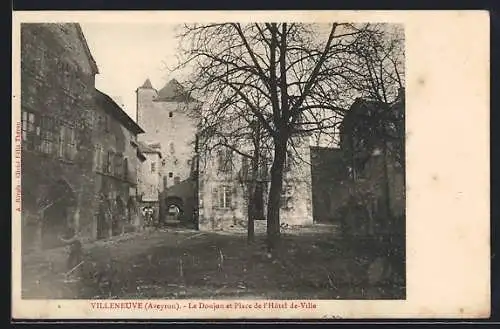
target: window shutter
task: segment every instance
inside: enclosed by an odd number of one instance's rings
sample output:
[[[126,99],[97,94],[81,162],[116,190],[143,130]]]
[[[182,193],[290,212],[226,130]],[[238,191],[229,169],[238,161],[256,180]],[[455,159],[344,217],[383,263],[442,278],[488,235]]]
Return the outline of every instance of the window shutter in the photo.
[[[108,151],[107,156],[106,167],[105,169],[106,173],[111,173],[111,169],[112,153],[111,151]]]
[[[93,170],[96,171],[98,170],[99,151],[99,147],[97,144],[94,148],[93,166]]]
[[[219,200],[218,195],[218,191],[216,187],[215,186],[212,190],[212,207],[213,209],[217,209],[218,208]]]
[[[70,141],[71,139],[70,146],[70,160],[75,160],[77,151],[76,144],[76,132],[75,128],[71,128],[70,131]]]
[[[237,190],[236,186],[232,186],[234,187],[229,191],[231,192],[230,199],[230,206],[233,210],[237,208],[237,200],[236,196],[237,194]]]
[[[127,179],[129,178],[129,174],[128,169],[129,171],[128,164],[128,159],[126,156],[123,160],[123,175],[124,179],[128,180]]]
[[[223,170],[224,162],[224,158],[222,150],[218,150],[217,153],[217,161],[218,171],[222,172]]]
[[[242,155],[242,175],[245,180],[248,179],[249,169],[249,159],[247,157],[243,157]]]

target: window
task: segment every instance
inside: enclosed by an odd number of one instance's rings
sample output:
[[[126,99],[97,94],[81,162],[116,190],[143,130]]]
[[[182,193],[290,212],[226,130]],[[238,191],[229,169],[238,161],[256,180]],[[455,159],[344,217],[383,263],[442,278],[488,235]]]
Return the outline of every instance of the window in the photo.
[[[259,174],[258,172],[259,179],[263,180],[267,180],[269,177],[269,165],[266,163],[261,163],[259,167]]]
[[[173,113],[171,112],[169,112],[169,117],[173,117]]]
[[[290,171],[291,169],[293,159],[292,156],[291,152],[287,152],[286,154],[284,166],[284,170],[286,171]]]
[[[35,113],[23,110],[22,113],[22,137],[23,145],[29,150],[34,150],[38,148],[40,130],[38,124],[38,117]]]
[[[74,160],[76,153],[76,132],[74,128],[62,124],[59,129],[59,148],[58,153],[59,157],[68,160]]]
[[[248,179],[252,172],[251,171],[252,168],[250,166],[251,160],[247,157],[243,157],[242,155],[242,161],[241,174],[244,179]]]
[[[232,188],[229,186],[220,186],[219,188],[215,188],[213,191],[213,201],[216,208],[225,209],[227,209],[231,207],[232,197]]]
[[[103,165],[104,153],[103,149],[101,145],[96,145],[94,149],[94,170],[98,171],[102,171],[103,169]]]
[[[55,126],[53,118],[43,116],[41,119],[41,130],[40,128],[41,142],[40,151],[46,154],[51,154],[55,153],[56,149],[55,144],[56,140],[55,135]]]
[[[33,112],[22,110],[22,125],[21,123],[23,145],[26,149],[38,151],[43,153],[57,156],[70,161],[74,160],[77,153],[77,133],[76,129],[54,119],[48,116],[39,116]]]
[[[293,186],[291,185],[286,185],[282,187],[281,198],[281,207],[286,208],[288,208],[290,199],[292,195],[293,191]]]
[[[94,111],[90,110],[86,112],[86,116],[88,124],[88,126],[90,129],[94,129],[95,125],[95,115]]]
[[[174,183],[175,185],[180,184],[180,177],[179,176],[175,176],[174,181]]]
[[[65,156],[66,135],[66,127],[62,125],[61,124],[59,131],[59,147],[58,154],[60,158],[64,158]]]
[[[128,158],[125,157],[123,160],[123,178],[126,179],[128,178],[129,174]]]
[[[41,77],[42,76],[43,76],[45,72],[46,52],[46,51],[43,47],[39,46],[41,47],[37,47],[36,58],[37,66],[36,68]]]
[[[157,163],[153,162],[151,164],[151,173],[157,172],[156,171],[156,164]]]
[[[168,185],[168,180],[166,176],[164,176],[163,179],[163,188],[166,189],[167,189]]]
[[[173,173],[171,172],[169,172],[168,177],[172,178],[173,177]]]
[[[61,70],[63,73],[63,88],[67,90],[70,90],[71,88],[71,78],[70,67],[68,63],[66,62],[62,62],[61,65]]]
[[[104,120],[104,128],[105,132],[110,132],[111,130],[111,121],[109,115],[105,114],[103,118]]]
[[[174,153],[175,151],[174,144],[172,141],[169,145],[170,151],[170,153]]]
[[[108,150],[107,155],[105,158],[103,169],[105,173],[110,174],[112,173],[112,166],[113,152]]]
[[[76,146],[77,148],[76,141],[76,131],[74,128],[70,127],[66,127],[67,139],[66,138],[67,143],[66,148],[66,159],[69,160],[74,160],[76,153]]]
[[[218,170],[221,172],[226,173],[230,173],[232,169],[232,151],[227,149],[223,150],[219,150],[218,153]]]
[[[123,177],[123,155],[119,153],[115,153],[113,159],[114,160],[113,167],[113,174],[117,177]]]

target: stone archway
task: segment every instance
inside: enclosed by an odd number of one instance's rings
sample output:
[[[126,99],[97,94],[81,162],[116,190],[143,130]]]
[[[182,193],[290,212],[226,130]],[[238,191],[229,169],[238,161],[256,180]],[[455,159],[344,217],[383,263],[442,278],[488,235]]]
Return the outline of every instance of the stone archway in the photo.
[[[184,206],[184,202],[181,197],[170,196],[165,199],[165,207],[166,211],[165,218],[165,224],[176,224],[181,222],[182,218],[183,215],[185,211]]]
[[[49,187],[43,199],[41,206],[43,216],[41,224],[41,232],[42,248],[47,249],[57,247],[62,245],[62,241],[60,241],[59,236],[63,234],[69,225],[75,225],[73,217],[76,206],[77,205],[75,193],[69,184],[63,179],[57,181]]]

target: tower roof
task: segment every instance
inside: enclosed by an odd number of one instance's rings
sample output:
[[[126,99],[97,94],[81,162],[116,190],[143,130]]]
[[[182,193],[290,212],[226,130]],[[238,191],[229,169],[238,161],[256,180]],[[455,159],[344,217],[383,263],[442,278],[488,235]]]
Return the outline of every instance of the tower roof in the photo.
[[[151,82],[149,78],[146,79],[146,80],[140,88],[149,89],[153,89],[152,83]]]
[[[176,102],[185,101],[194,101],[191,97],[188,92],[186,92],[184,88],[175,78],[166,83],[164,87],[158,91],[158,96],[156,100],[159,101],[178,101]]]

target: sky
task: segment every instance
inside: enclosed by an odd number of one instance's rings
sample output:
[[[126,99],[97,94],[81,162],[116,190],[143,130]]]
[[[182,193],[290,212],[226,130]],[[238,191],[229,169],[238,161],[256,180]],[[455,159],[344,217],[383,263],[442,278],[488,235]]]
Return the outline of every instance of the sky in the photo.
[[[127,114],[135,120],[136,116],[136,106],[135,91],[148,77],[151,81],[154,88],[159,89],[170,79],[176,77],[176,74],[169,74],[168,67],[176,66],[177,60],[175,56],[177,47],[174,25],[165,24],[125,23],[121,24],[115,23],[80,23],[92,54],[96,62],[100,72],[96,77],[96,88],[114,98],[117,103],[122,103]]]

